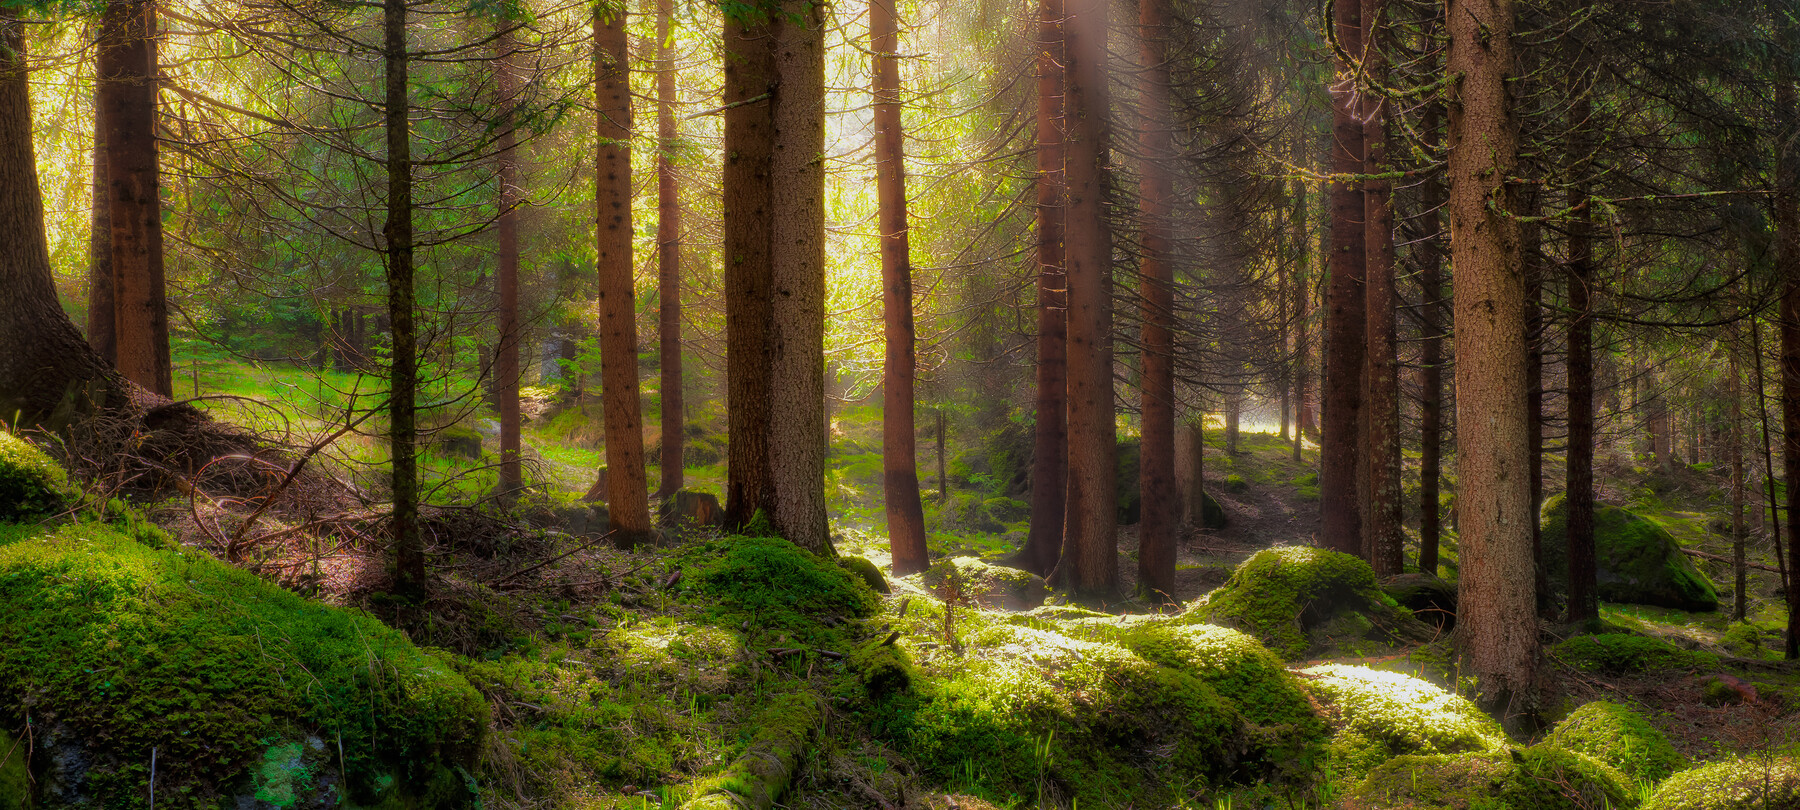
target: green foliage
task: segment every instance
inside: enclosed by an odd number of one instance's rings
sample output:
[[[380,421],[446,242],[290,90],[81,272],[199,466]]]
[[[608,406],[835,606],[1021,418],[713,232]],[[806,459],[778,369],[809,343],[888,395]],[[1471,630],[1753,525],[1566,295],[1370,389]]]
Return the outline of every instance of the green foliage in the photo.
[[[0,521],[34,520],[66,510],[76,496],[64,470],[38,448],[0,428]]]
[[[1342,610],[1355,610],[1384,600],[1369,564],[1351,555],[1309,547],[1287,546],[1263,550],[1244,562],[1224,585],[1190,607],[1184,616],[1194,620],[1231,625],[1253,635],[1283,657],[1291,659],[1305,655],[1310,643],[1305,631]]]
[[[1792,756],[1752,756],[1731,758],[1676,773],[1663,782],[1643,806],[1643,810],[1767,810],[1800,806],[1800,760]]]
[[[1636,712],[1620,704],[1604,701],[1586,703],[1556,725],[1547,740],[1549,744],[1588,755],[1617,768],[1629,776],[1640,781],[1657,782],[1686,766],[1686,761],[1665,737]]]
[[[1580,669],[1614,675],[1655,672],[1664,670],[1718,667],[1719,658],[1709,653],[1684,650],[1660,639],[1626,634],[1613,633],[1570,638],[1551,647],[1550,654],[1565,663]]]
[[[142,795],[148,774],[142,752],[159,749],[158,792],[173,806],[197,806],[276,745],[311,735],[342,742],[343,760],[335,765],[348,774],[354,799],[378,799],[384,777],[395,775],[408,793],[443,784],[448,767],[472,763],[487,722],[487,703],[438,655],[417,649],[397,632],[363,614],[310,602],[198,553],[149,548],[99,524],[75,524],[47,534],[26,526],[0,527],[0,715],[20,719],[29,701],[35,715],[53,714],[100,750],[88,778],[92,790],[107,804]]]
[[[1602,807],[1622,810],[1637,807],[1639,800],[1628,779],[1615,769],[1588,756],[1545,744],[1522,750],[1395,757],[1376,768],[1353,789],[1341,806],[1345,810],[1583,810]]]
[[[1498,751],[1506,745],[1505,736],[1495,721],[1468,701],[1427,682],[1403,674],[1360,667],[1330,664],[1304,670],[1312,695],[1335,711],[1335,732],[1328,748],[1334,772],[1355,775],[1396,756]]]

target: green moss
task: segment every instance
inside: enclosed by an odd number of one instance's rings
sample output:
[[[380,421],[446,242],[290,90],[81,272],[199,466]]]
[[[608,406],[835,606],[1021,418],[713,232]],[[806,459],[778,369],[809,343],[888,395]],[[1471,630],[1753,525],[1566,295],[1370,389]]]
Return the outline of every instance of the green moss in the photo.
[[[1674,774],[1664,781],[1643,806],[1643,810],[1760,810],[1800,806],[1800,760],[1790,756],[1777,756],[1768,758],[1742,757],[1712,763]]]
[[[1712,611],[1718,608],[1718,593],[1712,582],[1694,565],[1667,530],[1647,518],[1616,506],[1597,504],[1594,516],[1598,594],[1605,601],[1654,605],[1692,611]],[[1567,582],[1566,537],[1566,501],[1562,493],[1547,498],[1542,509],[1542,532],[1546,577],[1557,586]]]
[[[860,578],[875,592],[885,594],[890,592],[890,587],[880,569],[873,563],[864,557],[856,556],[843,556],[837,559],[839,565]]]
[[[1716,667],[1720,663],[1718,657],[1709,653],[1684,650],[1660,639],[1624,634],[1600,634],[1589,636],[1578,636],[1559,643],[1550,648],[1551,656],[1579,669],[1615,675],[1673,670]]]
[[[1466,700],[1419,679],[1397,673],[1334,664],[1310,668],[1303,672],[1312,695],[1335,712],[1335,732],[1328,748],[1332,767],[1337,773],[1358,774],[1395,756],[1496,751],[1505,746],[1507,740],[1496,722]]]
[[[1040,606],[1051,592],[1042,578],[1021,569],[989,564],[972,557],[942,558],[933,562],[922,577],[922,583],[940,598],[948,598],[953,574],[959,603],[972,603],[987,607],[1014,610],[1029,610]]]
[[[1224,585],[1192,605],[1183,615],[1189,620],[1229,625],[1251,634],[1283,657],[1291,659],[1305,655],[1312,644],[1307,632],[1347,611],[1365,610],[1385,602],[1369,564],[1353,556],[1318,548],[1286,546],[1263,550],[1244,562]]]
[[[1248,484],[1245,478],[1241,475],[1233,473],[1226,476],[1224,480],[1224,484],[1227,489],[1236,492],[1240,492],[1244,491],[1248,488]]]
[[[861,578],[823,557],[812,554],[781,538],[734,536],[693,549],[684,566],[694,567],[688,593],[699,596],[711,615],[726,627],[746,623],[760,631],[782,633],[813,647],[829,629],[825,616],[836,620],[865,618],[875,611],[878,599]]]
[[[684,810],[733,810],[740,807],[769,808],[786,790],[802,760],[823,717],[817,696],[803,692],[779,695],[756,717],[754,735],[745,752],[719,775],[703,781],[694,787],[693,798],[681,805]]]
[[[1353,789],[1340,806],[1346,810],[1582,810],[1601,807],[1624,810],[1638,806],[1637,794],[1623,773],[1588,756],[1545,744],[1517,751],[1395,757],[1375,769]]]
[[[30,776],[26,759],[27,749],[24,741],[10,735],[5,729],[0,729],[0,810],[30,810],[32,804]]]
[[[65,472],[40,449],[0,428],[0,522],[34,520],[66,510],[77,495],[69,483]]]
[[[1547,739],[1549,744],[1592,756],[1620,770],[1636,780],[1655,782],[1686,766],[1686,761],[1665,737],[1636,712],[1620,704],[1604,701],[1595,701],[1583,705],[1556,725]]]
[[[919,676],[906,653],[897,644],[887,643],[886,638],[874,638],[858,646],[847,658],[850,670],[855,673],[867,696],[879,700],[893,693],[910,691]]]
[[[28,699],[35,717],[54,716],[95,749],[87,783],[104,804],[142,795],[148,774],[143,752],[157,748],[159,797],[167,794],[170,806],[200,805],[260,759],[270,744],[314,734],[343,744],[342,770],[350,779],[352,799],[374,796],[379,775],[396,772],[407,792],[424,789],[454,765],[472,763],[487,722],[487,703],[437,655],[415,648],[401,634],[362,614],[312,603],[194,551],[152,550],[102,525],[70,525],[50,534],[20,526],[0,526],[0,717],[21,718]]]

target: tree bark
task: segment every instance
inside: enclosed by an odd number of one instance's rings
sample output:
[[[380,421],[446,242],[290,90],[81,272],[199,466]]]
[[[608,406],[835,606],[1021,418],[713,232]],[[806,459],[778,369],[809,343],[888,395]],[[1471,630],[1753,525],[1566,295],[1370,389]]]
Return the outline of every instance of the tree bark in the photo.
[[[898,577],[924,571],[928,565],[927,550],[917,468],[915,408],[916,363],[912,279],[909,250],[897,25],[894,0],[871,0],[870,15],[876,159],[881,245],[885,347],[883,433],[884,495],[893,573]]]
[[[1463,672],[1477,678],[1477,701],[1515,729],[1532,707],[1538,647],[1530,531],[1525,363],[1524,292],[1514,192],[1505,184],[1517,172],[1518,120],[1507,96],[1506,82],[1516,71],[1511,39],[1515,17],[1511,0],[1449,0],[1447,24],[1451,39],[1447,72],[1460,78],[1451,86],[1449,126],[1449,203],[1455,302],[1459,497],[1461,572],[1456,630]]]
[[[632,122],[628,68],[629,52],[624,8],[597,6],[593,20],[597,142],[596,175],[598,299],[606,463],[608,474],[608,504],[614,545],[628,549],[650,538],[654,529],[649,515],[638,371],[632,216],[630,143]]]
[[[771,263],[770,227],[771,163],[774,151],[774,94],[777,86],[773,24],[764,18],[742,19],[728,12],[724,17],[724,162],[722,171],[727,350],[728,425],[727,476],[725,517],[727,528],[738,529],[750,524],[759,510],[766,514],[773,509],[768,434],[771,403],[770,371]]]
[[[406,40],[407,0],[384,0],[385,132],[387,148],[387,209],[383,232],[386,251],[387,302],[391,334],[389,396],[391,475],[394,503],[391,521],[397,568],[393,585],[395,593],[416,600],[426,591],[426,571],[419,517],[416,439],[417,344],[415,327],[414,250],[408,87],[409,59]]]
[[[1290,280],[1291,312],[1294,333],[1292,350],[1286,369],[1287,385],[1284,389],[1292,392],[1293,432],[1291,436],[1293,461],[1298,462],[1302,459],[1303,437],[1308,421],[1306,417],[1309,363],[1307,316],[1310,256],[1307,217],[1307,195],[1304,181],[1297,177],[1292,180],[1290,225],[1294,265]],[[1293,165],[1298,166],[1307,165],[1303,137],[1296,136],[1293,147]]]
[[[1140,0],[1139,33],[1141,54],[1139,102],[1142,106],[1140,210],[1144,228],[1141,267],[1142,320],[1140,485],[1141,501],[1137,587],[1140,595],[1153,601],[1174,601],[1181,500],[1175,479],[1174,354],[1174,316],[1171,217],[1172,184],[1166,163],[1173,159],[1170,114],[1171,97],[1167,40],[1171,16],[1166,0]]]
[[[1066,5],[1066,111],[1068,200],[1065,238],[1068,291],[1068,474],[1060,580],[1080,596],[1106,598],[1118,590],[1118,557],[1116,541],[1116,441],[1113,377],[1111,274],[1111,236],[1105,203],[1106,168],[1110,142],[1107,61],[1107,4],[1102,0],[1076,0]]]
[[[1443,390],[1442,380],[1444,325],[1441,320],[1443,297],[1442,269],[1444,254],[1441,218],[1446,199],[1445,188],[1439,175],[1432,173],[1423,181],[1421,195],[1423,208],[1421,245],[1420,294],[1421,371],[1420,547],[1418,565],[1421,572],[1435,575],[1438,571],[1441,509],[1440,498]],[[1427,107],[1421,133],[1434,152],[1439,141],[1444,106],[1434,103]]]
[[[1404,544],[1400,475],[1398,351],[1395,317],[1396,310],[1394,224],[1390,181],[1372,177],[1364,183],[1365,263],[1364,309],[1365,323],[1364,408],[1366,415],[1362,462],[1369,493],[1363,524],[1365,554],[1379,578],[1403,573]],[[1362,0],[1362,23],[1364,27],[1364,73],[1377,85],[1384,81],[1387,69],[1382,51],[1385,0]],[[1377,175],[1387,170],[1387,105],[1377,97],[1366,101],[1363,127],[1366,174]]]
[[[172,396],[172,377],[166,304],[156,136],[156,98],[155,9],[150,0],[110,0],[104,9],[96,61],[96,81],[105,124],[111,263],[114,278],[116,359],[119,370],[127,379],[164,396]]]
[[[1760,320],[1752,318],[1751,323],[1752,351],[1762,446],[1763,462],[1769,518],[1769,525],[1778,567],[1780,571],[1782,587],[1785,593],[1790,586],[1782,540],[1782,525],[1776,479],[1774,471],[1766,394],[1766,382],[1763,369],[1765,357],[1762,349]]]
[[[1747,601],[1746,530],[1745,511],[1747,496],[1744,464],[1741,389],[1741,376],[1738,364],[1739,342],[1734,335],[1728,346],[1728,396],[1730,400],[1729,433],[1730,446],[1728,452],[1731,468],[1733,567],[1734,592],[1733,607],[1733,620],[1744,621],[1747,614]]]
[[[658,290],[661,447],[659,495],[667,497],[683,488],[685,432],[681,281],[682,232],[680,192],[673,161],[678,135],[674,113],[676,72],[670,43],[674,0],[657,0],[657,69],[656,84],[658,127],[657,190],[658,220]]]
[[[502,32],[496,41],[495,73],[499,108],[504,111],[497,146],[497,181],[499,188],[499,215],[496,223],[497,241],[497,270],[495,278],[498,302],[497,325],[498,339],[494,360],[493,396],[500,419],[500,458],[498,487],[502,504],[512,504],[523,485],[521,466],[521,420],[519,387],[520,375],[518,307],[518,206],[520,202],[515,149],[515,122],[509,114],[519,91],[519,82],[513,60],[517,45],[511,32]]]
[[[1064,218],[1067,199],[1063,134],[1063,87],[1064,81],[1063,0],[1039,0],[1037,75],[1036,145],[1037,325],[1035,384],[1035,419],[1031,485],[1031,513],[1027,543],[1015,560],[1021,567],[1047,577],[1055,567],[1062,548],[1067,474],[1067,281],[1064,265]]]
[[[104,92],[97,89],[94,95],[94,134],[92,178],[89,285],[87,304],[87,334],[89,344],[100,357],[109,364],[116,364],[116,303],[111,255],[111,238],[109,188],[106,169],[108,159],[105,144],[106,121],[105,117],[106,101]]]
[[[1359,556],[1363,554],[1359,491],[1360,463],[1358,452],[1362,403],[1362,382],[1366,335],[1364,290],[1365,261],[1364,192],[1360,182],[1339,180],[1330,187],[1331,247],[1326,305],[1322,431],[1320,439],[1321,543],[1326,548]],[[1364,136],[1358,107],[1354,64],[1339,63],[1337,82],[1333,87],[1333,173],[1346,176],[1361,174],[1364,164]],[[1360,0],[1334,2],[1332,25],[1340,46],[1346,54],[1359,58],[1362,52],[1362,13]]]
[[[1800,104],[1796,104],[1795,78],[1783,75],[1777,80],[1776,107],[1789,125],[1777,150],[1777,188],[1774,200],[1777,275],[1785,282],[1780,307],[1782,366],[1783,436],[1786,497],[1789,572],[1800,571],[1800,529],[1800,462],[1800,144],[1796,144],[1795,122],[1800,122]],[[1789,619],[1786,633],[1785,658],[1800,659],[1800,596],[1794,593],[1791,574],[1786,596],[1789,608]]]
[[[1593,321],[1592,288],[1595,281],[1593,240],[1587,213],[1581,213],[1570,222],[1568,236],[1568,296],[1570,315],[1567,355],[1567,414],[1568,430],[1565,477],[1567,581],[1569,600],[1568,617],[1571,622],[1590,622],[1598,619],[1597,566],[1594,532],[1594,497],[1593,466],[1596,415],[1593,394]],[[1586,94],[1579,94],[1570,112],[1570,121],[1576,124],[1571,149],[1578,161],[1584,160],[1588,150],[1582,124],[1591,116]],[[1588,202],[1588,189],[1584,179],[1569,188],[1567,203],[1572,208]],[[1585,166],[1575,170],[1585,174]]]

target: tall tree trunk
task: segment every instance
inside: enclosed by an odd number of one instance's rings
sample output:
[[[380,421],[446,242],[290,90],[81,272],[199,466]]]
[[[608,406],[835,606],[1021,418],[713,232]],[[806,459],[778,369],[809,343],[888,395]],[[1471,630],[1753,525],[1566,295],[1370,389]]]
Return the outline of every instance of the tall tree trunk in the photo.
[[[497,258],[498,340],[494,360],[493,395],[500,419],[500,445],[499,488],[502,503],[511,504],[523,486],[521,467],[521,423],[519,385],[520,375],[518,305],[518,207],[520,200],[515,149],[515,123],[510,114],[519,91],[519,82],[513,62],[516,46],[513,34],[503,31],[496,40],[495,70],[499,109],[506,111],[501,125],[497,153],[497,177],[500,211],[497,223]]]
[[[885,342],[883,433],[884,492],[893,573],[898,577],[926,570],[928,559],[916,459],[915,388],[916,359],[912,283],[908,231],[897,26],[894,0],[871,0],[870,16],[877,180],[880,224]]]
[[[163,253],[156,136],[156,99],[155,10],[150,0],[109,0],[103,12],[100,43],[97,52],[96,81],[105,124],[111,260],[114,277],[116,365],[126,378],[164,396],[172,396],[172,373],[164,283]]]
[[[806,0],[783,0],[777,29],[775,61],[778,85],[773,120],[775,135],[771,179],[771,252],[771,403],[768,443],[775,499],[770,519],[783,536],[805,549],[832,555],[824,496],[824,464],[828,440],[824,428],[825,207],[824,188],[825,113],[823,20],[821,8]]]
[[[1448,128],[1450,215],[1456,329],[1456,383],[1461,571],[1456,630],[1463,673],[1476,676],[1478,702],[1516,729],[1521,716],[1531,711],[1538,646],[1530,530],[1525,362],[1524,281],[1521,273],[1516,194],[1505,185],[1517,167],[1518,121],[1505,84],[1516,72],[1511,40],[1515,17],[1511,0],[1449,0],[1447,24],[1451,39],[1447,72],[1461,78],[1452,85]]]
[[[1771,437],[1766,396],[1766,382],[1763,368],[1765,359],[1761,341],[1761,327],[1760,320],[1752,318],[1752,352],[1758,404],[1758,413],[1762,442],[1763,463],[1771,534],[1783,591],[1788,592],[1790,584],[1782,542],[1782,524],[1776,478],[1774,474]]]
[[[1065,240],[1068,289],[1068,472],[1062,560],[1058,577],[1081,596],[1109,596],[1117,592],[1116,498],[1117,480],[1112,346],[1111,237],[1105,202],[1110,117],[1107,81],[1107,4],[1102,0],[1076,0],[1067,4],[1066,36],[1067,212]]]
[[[657,84],[658,150],[657,154],[659,357],[661,412],[661,449],[659,495],[670,496],[683,487],[685,431],[681,285],[682,233],[680,193],[673,160],[678,138],[674,113],[676,76],[671,43],[673,0],[657,0]]]
[[[417,345],[415,324],[414,249],[408,87],[409,61],[406,38],[407,0],[384,0],[385,127],[388,189],[386,219],[383,229],[391,338],[389,381],[390,454],[393,497],[392,529],[396,559],[395,592],[417,600],[426,590],[426,571],[419,517],[416,436]]]
[[[728,454],[725,516],[728,529],[748,526],[758,511],[771,512],[773,495],[768,440],[771,399],[770,377],[771,257],[770,232],[771,163],[774,152],[774,95],[777,83],[773,24],[764,18],[741,19],[728,12],[724,17],[724,162],[722,171],[726,309]]]
[[[1526,359],[1527,458],[1530,509],[1528,519],[1531,538],[1533,571],[1540,614],[1549,612],[1548,591],[1541,544],[1540,507],[1542,500],[1543,421],[1542,342],[1544,333],[1542,311],[1542,289],[1544,258],[1540,226],[1529,218],[1539,216],[1539,193],[1534,188],[1523,195],[1523,212],[1528,221],[1521,225],[1521,258],[1523,262],[1525,290],[1524,311],[1525,332],[1528,349]]]
[[[1064,81],[1063,0],[1039,0],[1036,127],[1037,327],[1035,381],[1035,419],[1031,485],[1031,513],[1027,543],[1015,560],[1021,567],[1047,577],[1055,567],[1062,548],[1067,474],[1067,279],[1064,266],[1064,216],[1067,201],[1063,133],[1063,87]]]
[[[1593,320],[1592,287],[1595,282],[1594,255],[1589,213],[1584,209],[1568,223],[1568,296],[1570,316],[1567,355],[1567,416],[1568,430],[1565,477],[1567,586],[1569,598],[1568,618],[1572,623],[1598,620],[1597,567],[1594,527],[1595,506],[1593,472],[1596,415],[1593,393]],[[1590,116],[1589,96],[1579,93],[1569,115],[1576,128],[1570,151],[1580,160],[1588,154],[1583,124]],[[1585,177],[1569,188],[1567,205],[1572,208],[1589,203]],[[1578,166],[1577,172],[1585,173],[1586,169]]]
[[[1421,245],[1420,294],[1421,372],[1420,545],[1418,564],[1420,572],[1436,575],[1438,570],[1441,510],[1440,497],[1443,393],[1442,377],[1444,325],[1441,319],[1443,304],[1442,268],[1444,247],[1441,220],[1447,194],[1440,176],[1433,172],[1423,180],[1421,196],[1423,212]],[[1434,102],[1427,108],[1422,126],[1423,136],[1434,151],[1440,140],[1443,106]]]
[[[1741,389],[1741,374],[1738,366],[1739,342],[1735,333],[1728,347],[1728,396],[1730,400],[1729,431],[1730,447],[1728,453],[1731,468],[1733,568],[1734,594],[1732,618],[1737,621],[1744,621],[1747,614],[1747,597],[1746,530],[1745,511],[1747,496],[1744,462]]]
[[[1788,123],[1787,131],[1782,134],[1777,161],[1777,189],[1774,201],[1777,275],[1785,282],[1780,308],[1782,367],[1783,433],[1787,531],[1790,556],[1787,567],[1790,572],[1800,571],[1800,494],[1800,430],[1800,143],[1796,126],[1800,119],[1800,104],[1796,104],[1795,78],[1786,74],[1777,80],[1776,109]],[[1789,659],[1800,658],[1800,596],[1794,593],[1791,573],[1786,598],[1790,609],[1784,656]]]
[[[94,95],[94,141],[93,148],[89,282],[87,305],[87,340],[98,355],[109,364],[116,364],[116,304],[111,256],[111,237],[109,192],[110,186],[106,174],[107,154],[105,143],[106,122],[104,115],[106,107],[105,94],[97,89]]]
[[[1363,523],[1365,554],[1379,578],[1404,572],[1404,536],[1402,526],[1401,459],[1399,437],[1398,347],[1395,318],[1396,309],[1394,223],[1390,181],[1372,176],[1364,185],[1365,261],[1365,325],[1364,408],[1366,416],[1362,461],[1369,492]],[[1385,0],[1361,0],[1364,31],[1364,74],[1380,85],[1387,72],[1383,53]],[[1387,170],[1387,108],[1379,96],[1367,100],[1363,126],[1366,173],[1376,176]]]
[[[1307,381],[1309,370],[1309,354],[1307,340],[1307,292],[1310,281],[1307,271],[1312,260],[1307,220],[1307,196],[1305,182],[1296,176],[1291,182],[1291,211],[1289,221],[1294,264],[1288,293],[1291,299],[1290,311],[1293,323],[1293,342],[1287,365],[1284,392],[1291,391],[1293,416],[1292,457],[1295,462],[1301,461],[1304,434],[1307,423]],[[1296,136],[1293,145],[1293,165],[1305,166],[1306,158],[1303,136]]]
[[[1330,187],[1331,246],[1326,304],[1322,430],[1320,439],[1321,541],[1325,548],[1362,556],[1359,441],[1362,405],[1362,381],[1366,335],[1364,290],[1365,262],[1364,192],[1361,182],[1339,179]],[[1364,134],[1360,119],[1354,65],[1340,62],[1333,92],[1332,173],[1345,177],[1362,174],[1364,165]],[[1354,59],[1363,54],[1361,0],[1342,0],[1333,4],[1332,26],[1341,49]]]
[[[1187,477],[1183,482],[1184,488],[1181,499],[1186,525],[1197,530],[1205,528],[1204,439],[1204,409],[1200,408],[1188,419],[1181,440],[1186,446]]]
[[[634,271],[630,142],[632,123],[628,67],[629,53],[624,7],[597,6],[593,20],[597,150],[596,175],[598,299],[608,507],[615,546],[628,549],[651,537],[654,528],[649,515],[638,370]]]
[[[1141,50],[1140,99],[1142,110],[1140,206],[1144,227],[1140,272],[1142,279],[1142,342],[1140,478],[1141,508],[1139,527],[1138,592],[1152,601],[1174,601],[1177,543],[1179,538],[1180,500],[1175,478],[1174,355],[1173,269],[1171,260],[1170,203],[1173,192],[1166,162],[1172,159],[1170,110],[1171,98],[1167,40],[1171,16],[1166,0],[1141,0],[1139,35]]]

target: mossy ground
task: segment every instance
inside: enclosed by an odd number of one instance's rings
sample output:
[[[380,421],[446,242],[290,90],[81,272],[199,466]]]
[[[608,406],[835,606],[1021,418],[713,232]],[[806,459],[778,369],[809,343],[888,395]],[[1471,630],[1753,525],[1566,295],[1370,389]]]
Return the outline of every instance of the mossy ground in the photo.
[[[1335,645],[1358,646],[1393,639],[1389,630],[1414,620],[1378,587],[1369,564],[1352,556],[1319,548],[1288,546],[1262,550],[1241,565],[1223,586],[1192,604],[1184,615],[1193,620],[1231,626],[1255,636],[1284,658],[1297,659]]]
[[[68,480],[67,474],[39,448],[0,427],[0,522],[35,520],[62,511],[70,506],[77,494]]]
[[[1554,745],[1591,756],[1617,768],[1632,778],[1644,782],[1657,782],[1686,766],[1686,759],[1677,752],[1664,735],[1653,727],[1638,713],[1623,705],[1607,701],[1595,701],[1582,706],[1555,726],[1547,740]]]
[[[1736,756],[1677,773],[1662,783],[1643,806],[1643,810],[1765,810],[1800,807],[1800,759],[1789,756],[1767,755]]]

